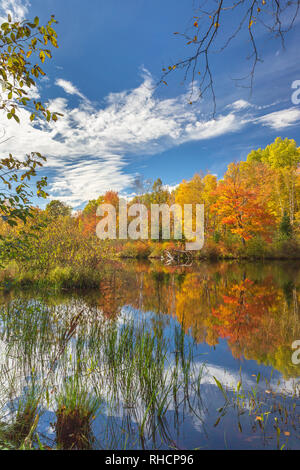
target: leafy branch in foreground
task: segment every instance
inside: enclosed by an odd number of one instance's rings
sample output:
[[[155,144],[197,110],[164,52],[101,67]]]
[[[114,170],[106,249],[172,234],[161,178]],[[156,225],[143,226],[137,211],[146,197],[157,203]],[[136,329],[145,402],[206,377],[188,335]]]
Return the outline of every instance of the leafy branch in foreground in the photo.
[[[53,15],[45,26],[39,26],[39,17],[35,18],[33,23],[28,21],[18,22],[13,22],[9,15],[8,21],[2,24],[0,28],[0,69],[2,92],[0,95],[0,109],[6,110],[8,119],[14,119],[18,122],[20,122],[17,112],[19,107],[24,107],[28,108],[32,111],[31,120],[33,120],[37,117],[45,117],[48,121],[57,119],[57,114],[53,113],[42,103],[33,99],[28,96],[28,91],[36,86],[37,79],[46,75],[40,66],[45,62],[46,58],[52,58],[51,50],[47,46],[58,47],[57,38],[57,34],[52,25],[57,23]],[[31,61],[35,56],[37,61]]]
[[[0,208],[2,215],[2,219],[7,222],[10,226],[16,226],[19,218],[25,223],[27,218],[31,216],[30,198],[32,195],[29,186],[25,181],[29,181],[32,176],[36,176],[36,166],[42,166],[41,162],[47,159],[37,152],[33,152],[29,155],[27,155],[25,160],[21,161],[15,158],[10,154],[8,158],[4,158],[0,160],[0,181],[4,187],[0,193]],[[37,195],[40,197],[46,197],[47,195],[43,189],[47,183],[47,178],[44,177],[36,183],[37,189]],[[20,172],[24,170],[22,174]]]
[[[31,121],[38,119],[45,119],[49,122],[58,120],[59,113],[51,112],[47,105],[31,97],[30,91],[36,88],[38,79],[46,75],[41,67],[47,59],[53,58],[49,47],[58,47],[57,36],[54,26],[57,22],[53,15],[45,26],[41,25],[38,16],[31,22],[26,20],[21,22],[14,22],[9,14],[8,21],[3,23],[0,28],[0,108],[9,120],[13,119],[20,124],[19,110],[23,108],[29,111]],[[11,154],[7,157],[0,158],[0,217],[11,226],[16,226],[19,220],[26,224],[27,217],[31,217],[31,199],[34,194],[29,185],[29,180],[36,175],[37,168],[42,166],[46,158],[38,152],[32,152],[22,160],[16,158]],[[44,188],[47,184],[47,178],[43,177],[36,184],[36,197],[47,197]],[[0,259],[4,253],[14,252],[11,240],[7,245],[4,238],[0,236]]]

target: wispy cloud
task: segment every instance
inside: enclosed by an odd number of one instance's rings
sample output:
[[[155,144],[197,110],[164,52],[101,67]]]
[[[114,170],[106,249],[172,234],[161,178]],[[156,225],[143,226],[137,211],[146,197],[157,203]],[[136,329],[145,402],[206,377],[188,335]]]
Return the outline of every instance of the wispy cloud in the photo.
[[[270,113],[259,118],[258,121],[262,124],[270,127],[276,130],[283,129],[290,126],[294,125],[300,122],[300,109],[295,107],[290,108]]]
[[[249,103],[249,102],[242,99],[239,99],[230,105],[226,106],[229,107],[235,110],[243,110],[251,107],[254,106]]]
[[[1,0],[0,3],[0,23],[4,22],[7,18],[8,14],[10,14],[11,15],[13,20],[16,21],[21,21],[25,19],[27,15],[30,5],[30,4],[29,0]]]
[[[86,100],[86,97],[80,92],[76,86],[75,86],[69,81],[62,79],[57,79],[54,84],[62,88],[68,94],[72,95],[76,95],[85,100]]]
[[[87,100],[79,100],[78,106],[72,107],[66,98],[57,98],[51,101],[50,106],[53,111],[61,112],[64,116],[56,122],[32,124],[29,119],[29,113],[25,110],[21,111],[21,125],[5,120],[6,136],[13,137],[1,146],[2,151],[20,156],[31,151],[39,151],[49,158],[47,163],[51,195],[59,198],[77,207],[107,190],[126,191],[133,185],[136,175],[127,174],[126,167],[129,162],[143,155],[154,155],[187,142],[211,139],[237,131],[250,124],[263,125],[278,129],[296,122],[300,116],[300,111],[293,109],[261,116],[249,115],[248,106],[243,117],[243,106],[234,106],[215,120],[206,118],[201,112],[201,104],[190,106],[186,94],[170,99],[160,99],[154,96],[154,84],[149,73],[145,73],[141,85],[133,90],[110,94],[103,105],[92,104]],[[67,93],[83,98],[85,96],[70,82],[59,78],[59,83]]]

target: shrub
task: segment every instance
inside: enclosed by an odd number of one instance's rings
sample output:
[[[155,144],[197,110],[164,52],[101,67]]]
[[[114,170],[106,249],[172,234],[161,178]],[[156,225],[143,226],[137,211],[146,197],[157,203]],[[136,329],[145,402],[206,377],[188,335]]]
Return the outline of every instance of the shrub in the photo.
[[[171,251],[176,250],[184,250],[185,246],[180,242],[174,241],[165,241],[167,242],[153,244],[153,247],[151,251],[150,258],[161,258],[163,255],[165,250]]]
[[[270,257],[281,258],[285,259],[286,258],[300,258],[300,244],[298,240],[294,238],[288,239],[285,238],[283,239],[279,236],[277,240],[274,241],[270,249]]]
[[[53,269],[50,272],[48,276],[48,281],[49,279],[50,283],[60,287],[61,286],[65,286],[69,284],[72,278],[72,271],[70,267],[58,267],[58,266]]]
[[[133,242],[129,242],[124,245],[123,249],[120,254],[120,257],[125,258],[133,258],[144,259],[149,257],[150,253],[150,247],[148,243],[140,241],[137,241]]]
[[[56,431],[58,447],[65,450],[75,449],[82,450],[87,450],[92,448],[93,437],[91,427],[91,422],[96,416],[99,410],[102,401],[99,397],[94,397],[80,384],[78,380],[73,378],[64,384],[64,388],[56,399],[58,407],[56,414],[57,418],[56,427]]]
[[[253,237],[253,238],[248,241],[247,240],[246,246],[242,249],[241,249],[239,253],[241,257],[246,256],[244,257],[257,258],[263,258],[266,256],[267,252],[267,244],[264,240],[259,237]]]

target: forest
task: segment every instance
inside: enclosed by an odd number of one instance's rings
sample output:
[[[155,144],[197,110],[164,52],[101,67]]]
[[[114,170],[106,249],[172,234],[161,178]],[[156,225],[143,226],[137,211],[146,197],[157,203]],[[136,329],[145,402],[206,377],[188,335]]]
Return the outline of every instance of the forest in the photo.
[[[219,179],[213,174],[195,174],[191,181],[184,180],[171,192],[159,178],[153,183],[147,181],[137,195],[127,201],[128,205],[141,202],[150,210],[151,204],[205,204],[205,240],[203,250],[193,253],[193,257],[199,259],[298,259],[300,255],[300,150],[294,140],[278,138],[265,148],[251,151],[245,161],[230,163],[223,178]],[[1,246],[1,261],[5,269],[1,271],[2,282],[15,282],[23,284],[44,281],[65,286],[93,286],[101,274],[101,264],[108,258],[161,258],[165,250],[184,250],[184,240],[173,240],[159,240],[99,240],[96,236],[96,226],[100,219],[96,214],[99,204],[112,204],[118,213],[120,195],[113,191],[108,191],[96,200],[90,200],[81,211],[76,211],[59,200],[51,200],[44,210],[30,206],[30,215],[26,225],[21,219],[8,224],[3,216],[0,222]]]

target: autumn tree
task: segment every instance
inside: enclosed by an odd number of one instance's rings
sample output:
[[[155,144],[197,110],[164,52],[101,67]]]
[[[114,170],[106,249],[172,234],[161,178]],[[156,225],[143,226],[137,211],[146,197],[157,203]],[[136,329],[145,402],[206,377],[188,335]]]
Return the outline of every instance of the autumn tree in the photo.
[[[55,219],[61,216],[70,216],[71,214],[71,207],[70,207],[61,201],[57,200],[52,200],[51,202],[47,204],[46,209],[46,214]]]
[[[110,204],[114,206],[118,215],[119,209],[119,196],[117,192],[110,190],[105,193],[105,194],[100,196],[96,199],[90,200],[83,210],[79,217],[79,226],[81,227],[82,231],[85,236],[93,236],[95,235],[97,223],[99,222],[99,218],[97,215],[97,208],[102,204]]]
[[[110,204],[114,206],[117,210],[119,203],[119,197],[118,192],[110,190],[106,192],[103,198],[103,202],[106,204]]]
[[[300,154],[300,150],[293,139],[283,139],[279,137],[264,149],[253,150],[247,157],[247,162],[258,162],[262,163],[273,170],[273,187],[276,193],[277,213],[278,218],[284,216],[285,211],[288,212],[291,224],[294,225],[296,214],[300,211],[299,202],[299,176]]]
[[[189,181],[183,180],[179,186],[176,191],[175,199],[176,203],[182,206],[185,204],[198,204],[203,203],[203,194],[204,186],[201,175],[195,174],[193,178]]]
[[[265,240],[270,240],[270,236],[274,227],[275,221],[273,214],[263,204],[260,199],[260,188],[249,188],[246,179],[242,178],[239,164],[230,164],[223,180],[219,184],[216,193],[217,201],[212,208],[216,213],[220,219],[220,223],[228,227],[232,233],[238,234],[244,244],[256,235],[261,235]]]
[[[82,212],[83,215],[85,216],[92,215],[96,214],[96,213],[98,206],[104,202],[104,198],[103,196],[99,196],[99,198],[97,199],[90,200],[84,208]]]
[[[161,179],[159,177],[153,184],[152,188],[151,199],[151,203],[154,204],[164,204],[168,203],[169,197],[169,192],[164,186]]]

